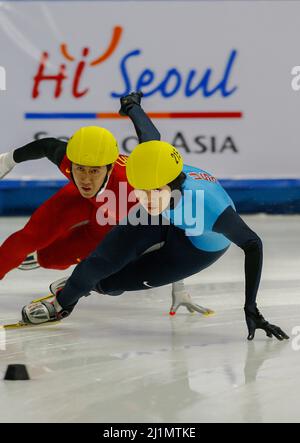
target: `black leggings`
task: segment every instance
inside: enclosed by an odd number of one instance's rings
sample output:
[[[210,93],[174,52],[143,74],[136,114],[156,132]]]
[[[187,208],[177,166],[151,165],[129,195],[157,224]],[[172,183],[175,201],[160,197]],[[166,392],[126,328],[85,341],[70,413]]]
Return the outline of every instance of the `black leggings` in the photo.
[[[66,285],[57,298],[61,306],[65,308],[75,305],[80,298],[87,295],[90,290],[94,290],[117,295],[123,292],[144,289],[165,285],[182,279],[198,272],[209,266],[225,253],[228,248],[215,252],[207,252],[197,249],[185,235],[184,231],[172,225],[164,225],[160,223],[149,225],[119,225],[111,230],[91,255],[77,265]],[[164,242],[164,246],[158,250],[142,255],[148,249],[154,245]]]
[[[136,290],[165,285],[199,272],[212,264],[225,253],[228,248],[214,252],[207,252],[197,249],[185,235],[184,231],[171,225],[164,225],[162,220],[158,219],[158,224],[139,225],[135,226],[130,224],[124,225],[120,224],[110,231],[92,254],[76,266],[65,287],[58,296],[58,301],[63,308],[76,304],[81,297],[86,295],[93,289],[116,295],[124,291]],[[247,306],[255,305],[261,274],[263,259],[263,248],[261,239],[246,224],[232,208],[228,207],[219,217],[212,230],[223,235],[240,247],[245,253],[246,301]],[[164,246],[160,249],[143,255],[144,252],[154,245],[164,242]]]
[[[149,245],[149,233],[152,245],[165,241],[163,247],[159,249],[141,256],[127,265],[118,272],[99,282],[96,288],[101,292],[112,295],[119,295],[124,291],[132,291],[165,285],[185,278],[191,275],[199,272],[211,265],[223,255],[228,248],[215,252],[208,252],[197,249],[185,235],[184,231],[171,225],[163,227],[145,227],[145,239]],[[134,242],[134,232],[132,232],[133,236]]]

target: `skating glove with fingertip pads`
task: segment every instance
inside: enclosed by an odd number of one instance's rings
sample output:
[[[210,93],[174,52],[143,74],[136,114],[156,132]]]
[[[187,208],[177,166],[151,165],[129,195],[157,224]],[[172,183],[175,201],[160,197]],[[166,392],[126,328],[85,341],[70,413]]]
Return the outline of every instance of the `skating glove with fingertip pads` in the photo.
[[[252,307],[246,307],[244,308],[246,320],[247,325],[249,334],[247,339],[251,341],[254,339],[256,329],[261,329],[265,331],[267,336],[271,338],[274,336],[281,341],[285,339],[290,339],[285,332],[281,330],[281,328],[275,325],[273,325],[266,321],[265,319],[256,306]]]
[[[179,307],[183,306],[191,313],[198,312],[206,316],[213,315],[215,312],[210,309],[202,306],[195,303],[194,302],[191,296],[186,289],[183,281],[179,281],[172,284],[172,305],[169,312],[170,315],[173,316],[175,315]]]
[[[127,116],[131,108],[135,105],[136,105],[140,106],[141,100],[142,96],[143,98],[143,93],[141,92],[132,92],[131,94],[121,97],[120,101],[121,105],[119,112],[120,116]]]

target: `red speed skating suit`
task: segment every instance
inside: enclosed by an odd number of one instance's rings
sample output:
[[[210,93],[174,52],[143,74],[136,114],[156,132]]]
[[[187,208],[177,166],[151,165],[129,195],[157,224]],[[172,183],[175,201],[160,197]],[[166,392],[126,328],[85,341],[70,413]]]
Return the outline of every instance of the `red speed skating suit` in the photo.
[[[39,265],[45,268],[58,269],[65,269],[72,265],[77,263],[91,253],[107,233],[114,225],[99,226],[96,219],[96,211],[104,204],[97,202],[95,197],[90,199],[83,198],[74,183],[71,181],[38,208],[31,217],[23,229],[11,235],[3,244],[0,249],[0,279],[4,277],[6,273],[20,265],[30,252],[37,251]],[[104,191],[114,191],[118,203],[119,189],[119,183],[126,183],[127,192],[133,191],[126,179],[126,156],[119,156],[113,168]],[[60,167],[61,171],[71,180],[71,163],[65,156]],[[126,216],[127,212],[115,213],[115,222]],[[128,210],[133,205],[129,203]]]

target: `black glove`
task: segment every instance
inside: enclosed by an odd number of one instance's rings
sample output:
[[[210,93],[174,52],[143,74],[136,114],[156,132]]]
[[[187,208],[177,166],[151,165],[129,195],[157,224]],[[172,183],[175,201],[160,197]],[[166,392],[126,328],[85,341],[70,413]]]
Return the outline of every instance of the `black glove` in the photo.
[[[248,340],[253,340],[255,333],[256,329],[261,329],[265,331],[267,336],[270,337],[275,336],[279,340],[290,339],[278,326],[270,324],[265,320],[263,316],[257,308],[256,306],[254,307],[246,307],[244,308],[247,326],[249,331]]]
[[[127,116],[131,108],[135,105],[136,105],[140,106],[141,100],[142,96],[143,98],[143,94],[140,90],[139,92],[133,92],[128,95],[121,97],[120,101],[121,105],[119,112],[120,116]]]

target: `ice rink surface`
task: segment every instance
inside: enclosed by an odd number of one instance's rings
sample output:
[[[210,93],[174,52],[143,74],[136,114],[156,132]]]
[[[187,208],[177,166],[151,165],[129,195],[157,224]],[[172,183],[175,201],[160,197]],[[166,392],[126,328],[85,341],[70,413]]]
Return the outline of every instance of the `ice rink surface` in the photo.
[[[190,314],[181,308],[175,317],[171,318],[167,314],[171,300],[170,287],[125,294],[119,297],[94,295],[83,299],[73,315],[58,325],[36,327],[28,330],[0,331],[0,376],[2,380],[8,363],[26,363],[31,376],[31,381],[0,381],[0,422],[245,422],[300,422],[300,348],[300,297],[300,216],[272,216],[259,215],[243,217],[263,239],[265,247],[265,263],[258,303],[266,319],[282,327],[292,339],[282,342],[268,338],[259,330],[253,342],[247,342],[243,310],[244,294],[243,252],[233,245],[224,257],[211,268],[185,281],[195,301],[216,310],[216,316],[208,318]],[[40,269],[32,271],[13,270],[0,284],[0,324],[18,320],[21,307],[32,299],[46,294],[50,282],[69,273]],[[0,218],[0,241],[24,224],[26,218]]]

